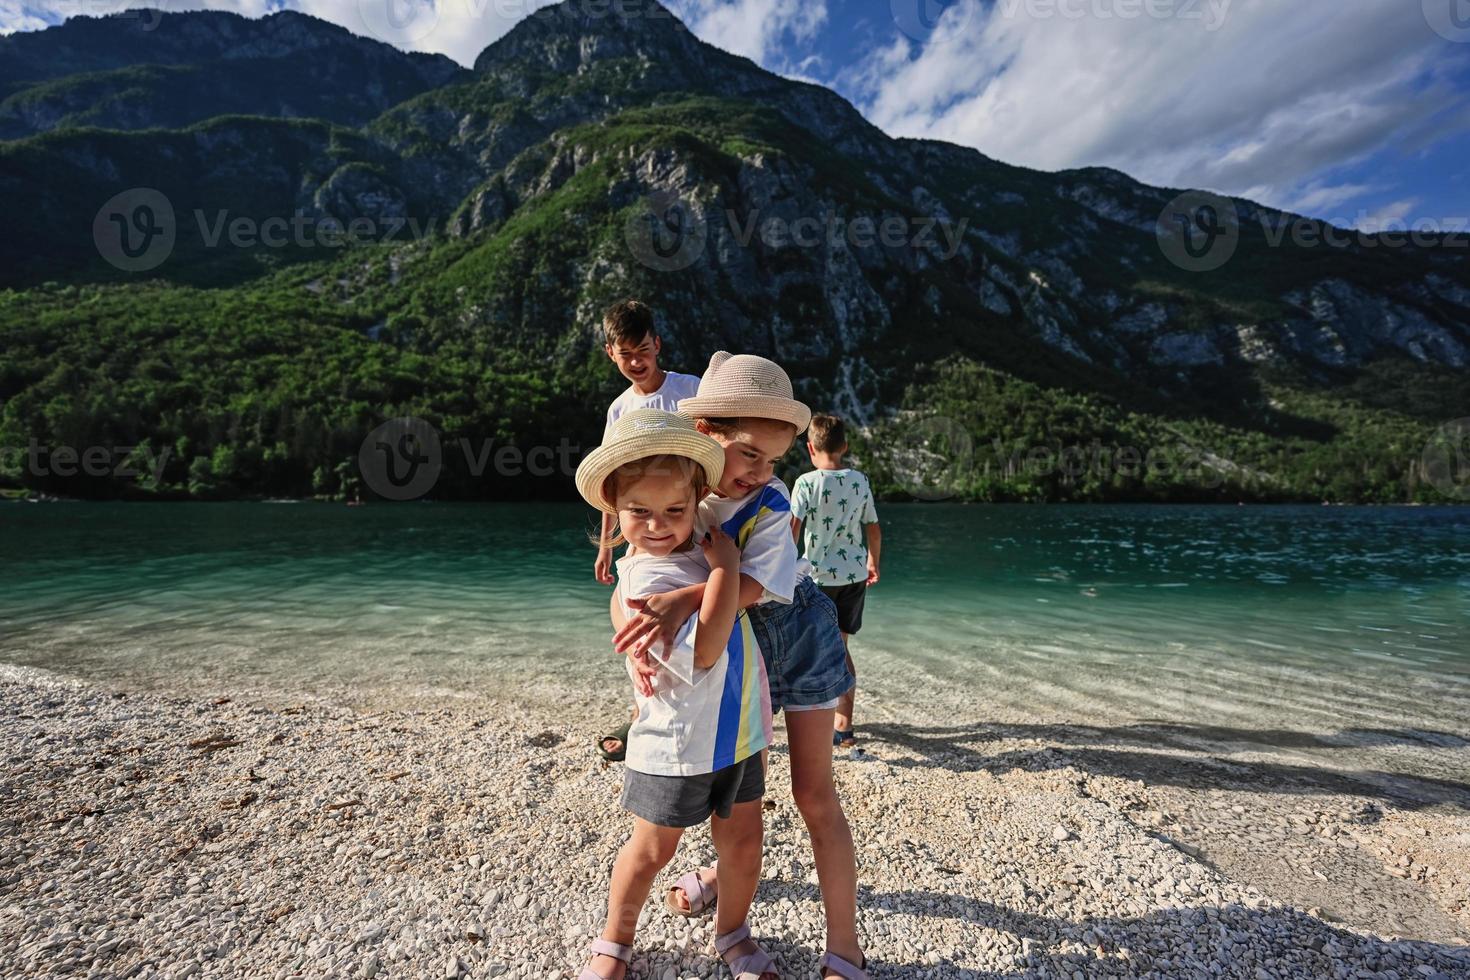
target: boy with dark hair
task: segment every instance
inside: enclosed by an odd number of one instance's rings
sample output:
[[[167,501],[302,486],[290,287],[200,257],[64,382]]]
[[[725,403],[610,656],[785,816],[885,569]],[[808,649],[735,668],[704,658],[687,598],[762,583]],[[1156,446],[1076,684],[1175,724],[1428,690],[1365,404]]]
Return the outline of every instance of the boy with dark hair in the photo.
[[[802,475],[794,485],[791,498],[793,536],[804,544],[805,554],[812,564],[812,578],[835,603],[844,644],[861,628],[866,589],[878,582],[881,533],[869,480],[861,472],[844,466],[842,460],[848,449],[843,420],[833,415],[813,415],[808,432],[807,447],[816,470]],[[855,687],[842,696],[835,712],[833,745],[852,748],[856,743],[852,721]],[[857,676],[849,649],[848,668]]]
[[[658,363],[661,345],[651,307],[635,299],[625,299],[607,308],[602,319],[604,351],[631,385],[608,407],[602,443],[608,443],[613,425],[626,413],[643,408],[653,408],[672,413],[677,412],[680,400],[696,394],[700,377],[664,371]],[[598,740],[599,750],[608,761],[621,761],[624,757],[628,726],[624,725]],[[595,578],[604,585],[614,585],[612,548],[600,546],[594,568]],[[603,513],[600,541],[611,541],[615,517]]]

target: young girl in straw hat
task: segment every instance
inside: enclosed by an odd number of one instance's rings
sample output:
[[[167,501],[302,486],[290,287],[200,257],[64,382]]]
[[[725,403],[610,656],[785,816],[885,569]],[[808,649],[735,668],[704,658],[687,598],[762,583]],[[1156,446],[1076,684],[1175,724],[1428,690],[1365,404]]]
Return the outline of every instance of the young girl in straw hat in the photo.
[[[754,355],[734,355],[721,351],[712,356],[695,397],[682,400],[678,411],[694,418],[697,429],[712,436],[724,450],[723,472],[713,493],[700,504],[698,528],[722,529],[741,548],[739,602],[746,610],[766,664],[774,710],[786,709],[793,797],[810,834],[827,920],[826,951],[819,963],[824,977],[866,980],[866,963],[856,935],[856,865],[851,833],[833,782],[831,733],[837,700],[854,685],[833,603],[807,575],[808,563],[798,561],[792,530],[789,490],[774,475],[774,466],[810,422],[810,409],[794,398],[790,380],[778,364]],[[614,601],[614,606],[632,608],[615,638],[616,649],[638,657],[654,643],[667,640],[702,602],[706,588],[698,583],[638,600]],[[670,891],[666,903],[679,915],[694,915],[725,904],[723,858],[715,867],[685,874]],[[625,609],[614,608],[615,624]]]
[[[627,540],[634,548],[616,563],[620,594],[632,600],[698,583],[702,601],[666,644],[648,646],[639,659],[628,659],[639,711],[628,737],[622,805],[634,814],[633,835],[618,854],[611,880],[607,922],[578,980],[618,980],[626,974],[639,915],[656,876],[672,858],[684,829],[711,819],[722,902],[716,922],[716,949],[738,980],[779,980],[771,958],[752,940],[746,919],[759,877],[762,849],[763,750],[771,739],[769,684],[749,619],[738,609],[740,551],[718,526],[695,536],[696,505],[722,477],[726,455],[717,441],[697,431],[688,418],[650,408],[624,414],[610,429],[608,440],[586,457],[575,474],[578,490],[591,505],[617,518],[615,538],[598,544],[612,548]]]

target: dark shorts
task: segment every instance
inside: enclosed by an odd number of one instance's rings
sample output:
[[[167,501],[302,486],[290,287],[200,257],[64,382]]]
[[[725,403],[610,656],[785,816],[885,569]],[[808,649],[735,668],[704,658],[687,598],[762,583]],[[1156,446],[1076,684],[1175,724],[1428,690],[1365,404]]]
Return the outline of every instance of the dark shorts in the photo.
[[[837,611],[839,629],[846,634],[856,634],[861,628],[865,601],[866,583],[861,582],[852,584],[837,586],[821,586],[821,591],[833,601]]]
[[[855,680],[846,663],[846,649],[842,639],[835,604],[808,578],[802,578],[791,604],[764,603],[751,608],[749,617],[767,669],[773,711],[820,705],[839,697],[854,686]]]
[[[698,825],[709,819],[712,813],[724,818],[730,818],[733,805],[760,799],[766,792],[762,756],[760,752],[714,773],[685,776],[674,776],[647,774],[625,769],[623,786],[620,802],[624,809],[658,826],[685,828]]]

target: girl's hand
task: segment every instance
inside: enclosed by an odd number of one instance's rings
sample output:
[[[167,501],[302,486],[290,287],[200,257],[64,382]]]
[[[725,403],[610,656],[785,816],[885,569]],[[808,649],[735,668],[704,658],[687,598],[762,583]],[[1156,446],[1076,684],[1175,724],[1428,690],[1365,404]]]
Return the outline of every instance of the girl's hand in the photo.
[[[646,653],[632,656],[631,660],[634,670],[634,683],[635,689],[642,697],[651,697],[653,693],[652,677],[658,672],[658,667],[653,663]]]
[[[679,630],[689,617],[698,612],[703,590],[683,589],[642,598],[626,600],[634,613],[614,636],[614,646],[617,652],[628,655],[646,654],[655,644],[661,641],[671,647],[675,641]]]
[[[740,552],[734,541],[717,526],[711,526],[700,544],[712,568],[717,567],[730,568],[739,566]]]

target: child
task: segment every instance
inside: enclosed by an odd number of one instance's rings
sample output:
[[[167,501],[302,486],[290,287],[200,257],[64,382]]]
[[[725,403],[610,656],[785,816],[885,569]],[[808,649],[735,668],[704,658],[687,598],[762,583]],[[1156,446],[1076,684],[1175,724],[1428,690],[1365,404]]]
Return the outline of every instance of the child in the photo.
[[[609,405],[602,441],[606,443],[613,424],[625,413],[641,408],[655,408],[670,412],[676,411],[681,400],[695,394],[700,380],[697,376],[664,371],[657,363],[662,343],[655,330],[652,312],[646,304],[629,298],[607,309],[603,316],[604,351],[631,385]],[[612,548],[600,547],[594,571],[598,581],[611,586]],[[603,540],[609,540],[613,515],[603,515]]]
[[[679,628],[672,643],[650,647],[644,662],[626,661],[637,690],[638,717],[629,734],[622,805],[634,814],[634,831],[614,864],[606,925],[579,980],[619,980],[626,972],[638,918],[654,879],[674,854],[684,828],[712,819],[712,836],[719,858],[718,885],[725,896],[716,919],[716,949],[737,977],[747,980],[779,980],[770,957],[751,938],[746,919],[760,873],[762,842],[763,750],[771,738],[768,683],[749,620],[738,608],[740,551],[717,527],[695,539],[696,504],[721,477],[725,458],[720,446],[680,415],[639,408],[615,422],[606,441],[583,460],[576,473],[577,489],[589,503],[616,518],[614,537],[600,540],[599,546],[615,547],[626,539],[635,551],[617,562],[620,592],[634,598],[699,583],[704,593],[697,611]]]
[[[723,529],[741,547],[740,604],[746,608],[768,670],[773,710],[786,709],[793,796],[810,835],[827,919],[826,952],[818,963],[825,977],[867,980],[866,965],[856,934],[856,867],[850,830],[833,782],[831,740],[833,712],[841,695],[853,686],[833,604],[802,571],[791,532],[789,494],[773,469],[811,419],[808,407],[794,400],[790,380],[778,365],[764,358],[718,352],[712,358],[695,397],[681,402],[681,413],[695,417],[696,428],[713,436],[725,450],[724,471],[714,493],[700,505],[700,526]],[[703,586],[696,585],[624,603],[637,614],[626,618],[614,640],[618,650],[638,657],[655,642],[670,637],[702,600]],[[669,904],[682,915],[700,914],[719,901],[719,866],[684,875],[671,890]]]
[[[792,531],[799,541],[805,524],[805,553],[812,564],[812,578],[836,606],[849,671],[856,675],[848,638],[861,629],[866,589],[878,582],[881,533],[869,482],[863,473],[843,466],[842,460],[848,449],[844,422],[836,416],[821,414],[812,417],[806,445],[816,470],[799,476],[792,493]],[[855,687],[841,696],[834,716],[833,745],[852,748],[856,743],[852,721]]]
[[[646,304],[629,298],[610,307],[603,314],[604,351],[631,385],[607,409],[603,440],[606,444],[612,425],[625,413],[641,408],[655,408],[674,413],[680,400],[695,393],[699,380],[697,376],[663,371],[657,363],[662,344],[656,332],[652,312]],[[630,723],[625,723],[598,739],[599,753],[610,762],[623,761]],[[606,585],[613,585],[611,548],[600,546],[593,570],[597,580]],[[611,540],[613,515],[603,514],[601,541]]]

